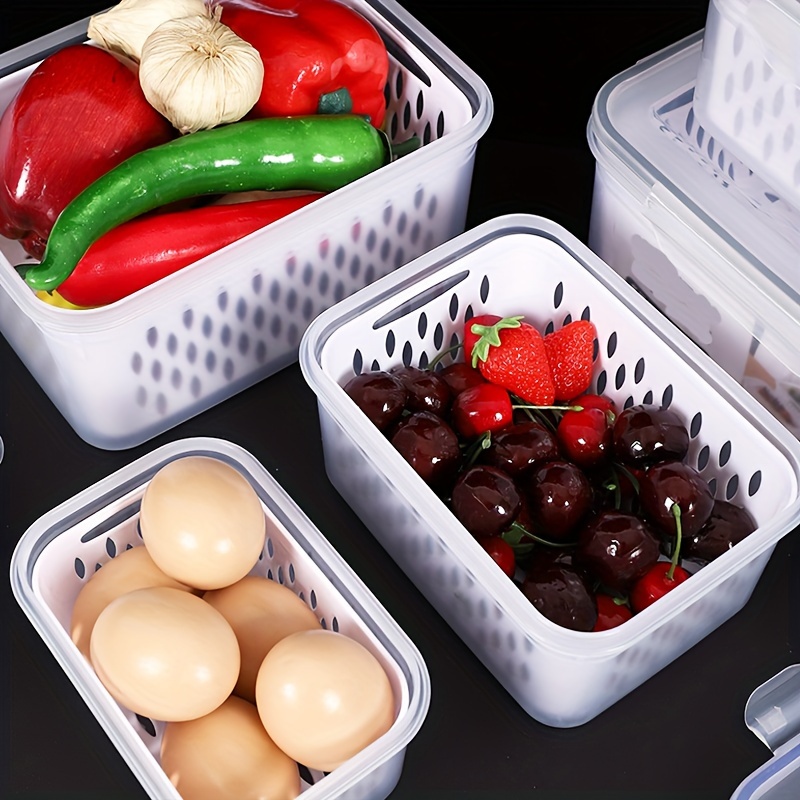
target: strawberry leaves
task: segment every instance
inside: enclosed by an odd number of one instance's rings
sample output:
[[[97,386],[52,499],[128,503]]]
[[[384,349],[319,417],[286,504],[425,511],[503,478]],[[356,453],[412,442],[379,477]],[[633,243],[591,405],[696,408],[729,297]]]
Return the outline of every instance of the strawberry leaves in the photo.
[[[473,367],[479,367],[479,362],[487,360],[490,347],[501,345],[500,334],[501,330],[519,327],[523,316],[501,318],[494,315],[482,315],[473,319],[466,325],[465,336],[465,356]]]

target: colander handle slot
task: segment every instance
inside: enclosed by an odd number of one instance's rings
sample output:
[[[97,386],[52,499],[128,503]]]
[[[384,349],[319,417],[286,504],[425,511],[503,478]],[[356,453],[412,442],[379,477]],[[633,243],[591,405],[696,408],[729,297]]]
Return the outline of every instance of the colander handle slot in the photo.
[[[464,270],[428,288],[402,303],[376,320],[371,326],[376,330],[391,324],[404,317],[417,311],[451,290],[465,280],[470,274],[470,270]]]

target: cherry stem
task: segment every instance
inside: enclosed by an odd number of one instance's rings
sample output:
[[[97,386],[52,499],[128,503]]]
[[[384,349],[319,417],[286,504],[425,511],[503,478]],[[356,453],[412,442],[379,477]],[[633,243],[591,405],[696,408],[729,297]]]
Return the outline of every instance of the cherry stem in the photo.
[[[429,370],[434,370],[437,364],[446,356],[456,352],[461,349],[463,345],[458,343],[442,351],[430,361],[426,368]]]
[[[545,546],[558,548],[576,546],[578,542],[554,542],[543,538],[529,531],[523,526],[516,522],[513,522],[509,528],[509,530],[517,533],[528,538],[537,543]]]
[[[680,559],[680,553],[682,538],[681,511],[679,504],[677,502],[673,502],[671,509],[676,525],[676,541],[671,560],[671,565],[665,577],[669,580],[674,580],[674,574]]]
[[[469,445],[465,452],[465,469],[471,466],[475,461],[483,450],[489,449],[491,442],[491,431],[486,431],[473,442]]]
[[[512,409],[524,409],[545,410],[570,411],[579,411],[583,410],[583,406],[577,405],[543,405],[521,404],[512,404]]]

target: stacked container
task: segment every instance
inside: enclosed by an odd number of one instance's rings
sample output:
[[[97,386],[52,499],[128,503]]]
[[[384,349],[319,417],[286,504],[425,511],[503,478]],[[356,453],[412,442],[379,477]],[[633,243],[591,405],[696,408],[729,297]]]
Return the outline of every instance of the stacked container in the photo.
[[[794,0],[711,0],[705,30],[656,54],[608,81],[598,94],[588,129],[589,143],[597,161],[589,244],[620,274],[685,331],[796,436],[800,436],[800,273],[797,260],[800,241],[800,6]],[[739,784],[731,800],[773,800],[800,796],[800,667],[792,664],[754,691],[745,708],[745,723],[773,752],[773,757]]]
[[[597,161],[589,240],[590,246],[741,383],[795,435],[800,435],[800,277],[796,257],[800,246],[800,210],[710,134],[694,102],[705,46],[701,32],[644,60],[607,82],[598,94],[588,128],[589,143]]]
[[[18,242],[0,238],[0,331],[74,430],[89,443],[112,451],[138,445],[294,362],[302,332],[316,313],[464,229],[476,146],[492,119],[492,100],[483,81],[393,0],[344,0],[374,24],[386,44],[390,59],[385,129],[396,143],[417,135],[422,147],[267,227],[124,299],[103,307],[79,311],[54,307],[36,298],[13,268],[26,259]],[[0,56],[0,109],[5,108],[39,61],[56,48],[86,39],[87,20]]]

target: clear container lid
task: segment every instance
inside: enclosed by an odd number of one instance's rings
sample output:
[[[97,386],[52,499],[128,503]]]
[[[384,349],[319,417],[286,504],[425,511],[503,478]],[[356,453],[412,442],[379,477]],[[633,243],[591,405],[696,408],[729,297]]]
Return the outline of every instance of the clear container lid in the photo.
[[[731,800],[796,800],[800,795],[800,664],[788,667],[755,690],[749,698],[745,708],[745,722],[749,729],[773,751],[773,757],[744,780],[733,794]]]
[[[779,350],[789,364],[797,360],[798,317],[800,313],[800,268],[796,257],[800,249],[800,213],[742,163],[724,151],[700,124],[693,111],[694,88],[702,50],[703,30],[637,63],[607,82],[598,93],[588,127],[588,141],[598,163],[614,175],[651,220],[656,220],[661,232],[683,246],[699,269],[705,270],[713,283],[768,324],[772,338],[780,341]],[[709,245],[722,257],[714,260],[706,257]]]

